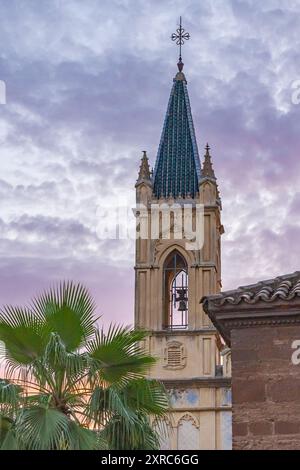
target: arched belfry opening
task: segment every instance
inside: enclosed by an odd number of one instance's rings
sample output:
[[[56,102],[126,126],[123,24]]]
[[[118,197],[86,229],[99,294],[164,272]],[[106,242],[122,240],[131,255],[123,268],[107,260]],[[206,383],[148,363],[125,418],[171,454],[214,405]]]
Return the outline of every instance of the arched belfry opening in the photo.
[[[188,267],[185,258],[176,249],[170,253],[165,262],[163,268],[163,288],[164,322],[164,328],[171,329],[188,329]]]

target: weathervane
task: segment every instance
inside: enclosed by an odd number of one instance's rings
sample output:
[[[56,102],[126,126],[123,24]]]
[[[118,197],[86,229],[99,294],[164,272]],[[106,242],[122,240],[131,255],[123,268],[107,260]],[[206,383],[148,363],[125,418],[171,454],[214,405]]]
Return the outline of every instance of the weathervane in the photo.
[[[181,48],[185,41],[189,40],[191,35],[187,32],[186,32],[184,28],[182,28],[182,24],[181,17],[180,18],[180,24],[175,33],[173,33],[171,37],[172,41],[176,41],[176,44],[179,45],[179,57],[178,68],[181,73],[182,70],[184,65],[182,61],[181,52]]]

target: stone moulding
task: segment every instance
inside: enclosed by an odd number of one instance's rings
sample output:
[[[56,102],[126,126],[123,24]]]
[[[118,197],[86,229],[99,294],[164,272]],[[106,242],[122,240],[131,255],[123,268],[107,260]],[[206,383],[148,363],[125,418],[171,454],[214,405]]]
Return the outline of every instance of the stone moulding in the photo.
[[[177,336],[175,337],[184,336],[200,336],[204,334],[211,335],[211,334],[215,334],[216,330],[215,327],[208,326],[207,328],[195,329],[179,329],[179,328],[175,330],[170,328],[170,329],[166,328],[161,330],[153,330],[149,331],[149,334],[155,336],[167,337],[166,338]]]
[[[199,387],[208,388],[227,388],[231,386],[231,379],[226,377],[196,377],[188,379],[167,379],[159,378],[158,380],[162,381],[167,389],[174,388],[195,388]]]

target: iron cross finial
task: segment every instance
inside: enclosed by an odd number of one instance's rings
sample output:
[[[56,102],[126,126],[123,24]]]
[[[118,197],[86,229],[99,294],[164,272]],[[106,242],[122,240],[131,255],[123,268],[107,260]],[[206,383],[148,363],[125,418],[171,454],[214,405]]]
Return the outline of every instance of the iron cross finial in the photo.
[[[181,54],[181,49],[184,42],[190,39],[190,33],[186,32],[184,28],[182,28],[182,19],[180,16],[180,24],[175,33],[173,33],[171,37],[172,41],[176,41],[176,44],[179,45],[179,60],[178,67],[181,72],[183,67],[183,66]]]

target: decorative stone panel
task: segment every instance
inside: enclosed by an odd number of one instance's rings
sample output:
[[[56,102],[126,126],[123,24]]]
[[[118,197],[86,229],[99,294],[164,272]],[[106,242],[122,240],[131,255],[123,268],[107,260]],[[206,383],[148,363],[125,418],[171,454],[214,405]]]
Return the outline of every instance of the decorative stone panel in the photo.
[[[180,369],[184,368],[186,365],[186,353],[185,348],[183,344],[177,341],[171,341],[167,343],[167,344],[164,351],[164,367],[168,369],[174,369],[172,370]]]

